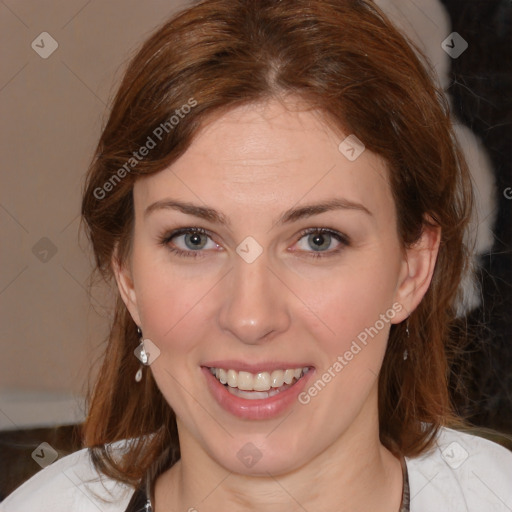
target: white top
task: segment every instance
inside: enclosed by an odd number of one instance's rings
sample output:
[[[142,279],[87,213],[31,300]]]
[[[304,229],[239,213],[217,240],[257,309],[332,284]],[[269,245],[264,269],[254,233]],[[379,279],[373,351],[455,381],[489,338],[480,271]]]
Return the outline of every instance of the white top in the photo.
[[[410,512],[512,512],[512,453],[501,446],[482,438],[448,429],[443,427],[438,436],[434,449],[419,458],[406,458],[410,488]],[[124,512],[135,489],[103,476],[101,480],[89,459],[87,449],[82,449],[47,466],[18,488],[0,504],[0,512]],[[116,449],[124,442],[113,444]]]

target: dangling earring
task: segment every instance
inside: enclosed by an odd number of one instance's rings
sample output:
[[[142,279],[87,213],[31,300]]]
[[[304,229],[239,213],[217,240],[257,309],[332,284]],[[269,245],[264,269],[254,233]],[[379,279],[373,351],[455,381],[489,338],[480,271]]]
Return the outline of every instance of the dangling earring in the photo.
[[[143,365],[148,365],[148,358],[147,354],[145,350],[144,342],[141,329],[137,326],[137,331],[140,338],[140,342],[139,346],[135,349],[135,354],[141,362],[141,364],[136,374],[135,378],[136,382],[140,382],[142,380],[143,372]]]
[[[406,324],[406,329],[407,341],[409,340],[410,336],[408,321],[408,319],[407,317]],[[403,359],[406,360],[407,360],[408,356],[408,351],[406,347],[403,354]]]

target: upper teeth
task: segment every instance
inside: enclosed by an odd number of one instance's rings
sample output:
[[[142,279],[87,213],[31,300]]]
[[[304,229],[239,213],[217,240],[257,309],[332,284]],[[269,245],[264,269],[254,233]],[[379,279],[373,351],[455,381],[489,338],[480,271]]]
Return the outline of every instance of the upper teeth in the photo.
[[[215,368],[211,367],[209,371],[223,384],[227,384],[231,387],[247,391],[266,391],[272,388],[276,388],[280,387],[284,384],[291,384],[294,378],[297,380],[309,371],[309,367],[281,370],[275,370],[271,372],[261,372],[254,374],[244,371],[238,372],[232,369],[227,370],[220,368]]]

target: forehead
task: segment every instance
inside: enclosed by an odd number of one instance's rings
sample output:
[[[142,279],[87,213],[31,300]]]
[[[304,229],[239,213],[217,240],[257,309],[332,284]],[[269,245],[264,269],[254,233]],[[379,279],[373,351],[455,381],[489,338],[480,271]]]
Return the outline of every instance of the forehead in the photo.
[[[202,127],[185,153],[167,169],[137,181],[135,188],[136,208],[170,197],[205,204],[221,210],[228,215],[275,214],[293,205],[338,197],[362,203],[372,210],[378,209],[380,215],[393,215],[394,206],[388,182],[386,165],[382,158],[365,149],[355,161],[350,161],[338,147],[348,134],[333,131],[325,122],[321,114],[296,102],[284,104],[274,100],[264,103],[244,105],[212,118]]]

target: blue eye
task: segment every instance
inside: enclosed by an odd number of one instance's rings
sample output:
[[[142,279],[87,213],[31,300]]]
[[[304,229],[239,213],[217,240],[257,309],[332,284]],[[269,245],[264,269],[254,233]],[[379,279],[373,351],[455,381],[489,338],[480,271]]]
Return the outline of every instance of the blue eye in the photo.
[[[160,243],[168,248],[171,252],[184,257],[202,257],[201,250],[205,248],[212,248],[207,246],[208,239],[210,237],[207,231],[201,228],[183,228],[174,231],[161,239]],[[181,238],[186,248],[174,247],[169,245],[172,240],[174,245],[176,240]],[[212,241],[214,248],[219,246]]]
[[[192,233],[187,233],[180,235],[183,239],[184,242],[188,249],[195,250],[204,248],[207,243],[206,235],[200,233],[194,232],[190,232]]]
[[[336,231],[324,228],[308,228],[302,232],[298,244],[304,239],[306,243],[306,247],[302,246],[300,249],[307,253],[307,256],[318,258],[321,257],[331,256],[340,252],[344,247],[349,245],[349,241],[346,236]],[[333,239],[338,243],[333,250],[328,250],[332,248]],[[313,250],[308,250],[309,247]]]

